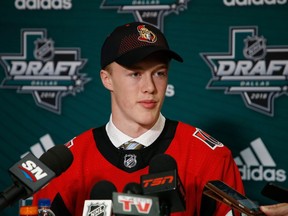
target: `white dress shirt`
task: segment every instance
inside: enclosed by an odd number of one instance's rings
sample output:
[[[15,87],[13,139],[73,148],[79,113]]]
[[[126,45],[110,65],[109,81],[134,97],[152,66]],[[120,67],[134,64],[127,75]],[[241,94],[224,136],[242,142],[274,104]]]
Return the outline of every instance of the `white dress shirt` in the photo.
[[[127,135],[122,132],[113,124],[112,119],[112,113],[109,121],[106,125],[106,131],[110,140],[115,147],[118,148],[123,144],[129,141],[135,141],[147,147],[150,145],[158,138],[162,131],[164,127],[166,118],[160,113],[159,117],[157,121],[152,128],[143,134],[136,138],[133,138]]]

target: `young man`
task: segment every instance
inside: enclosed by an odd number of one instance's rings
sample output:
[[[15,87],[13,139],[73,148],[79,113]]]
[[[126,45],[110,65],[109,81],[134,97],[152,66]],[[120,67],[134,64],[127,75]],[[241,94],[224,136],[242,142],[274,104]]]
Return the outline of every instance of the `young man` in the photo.
[[[202,190],[207,181],[218,179],[223,181],[242,193],[244,192],[240,174],[229,149],[206,133],[199,129],[182,122],[174,121],[164,117],[161,112],[168,80],[169,63],[171,59],[183,62],[182,58],[176,53],[170,49],[164,35],[160,30],[149,24],[135,22],[117,27],[106,39],[101,50],[101,67],[100,76],[104,87],[111,92],[111,116],[109,122],[102,127],[91,129],[76,137],[67,144],[74,156],[74,161],[69,169],[34,196],[34,204],[40,197],[48,197],[53,201],[52,206],[53,210],[61,215],[81,215],[85,199],[89,199],[91,188],[98,182],[105,180],[112,182],[116,187],[118,192],[123,192],[123,188],[130,182],[140,182],[140,176],[148,174],[149,161],[157,154],[166,154],[172,156],[177,162],[179,176],[186,192],[185,200],[186,204],[186,211],[173,213],[172,216],[213,215],[221,216],[230,214],[229,206],[209,200],[202,196]],[[140,149],[123,149],[121,144],[131,141],[141,143],[144,147]]]

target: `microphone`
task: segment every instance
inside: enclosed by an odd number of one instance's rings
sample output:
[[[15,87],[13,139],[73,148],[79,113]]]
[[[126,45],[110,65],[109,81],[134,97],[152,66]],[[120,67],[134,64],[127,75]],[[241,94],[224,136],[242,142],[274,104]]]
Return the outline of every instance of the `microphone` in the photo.
[[[9,171],[14,182],[12,186],[3,191],[0,195],[0,211],[11,204],[12,204],[20,199],[26,199],[39,190],[52,180],[54,178],[62,174],[71,165],[73,160],[73,156],[70,150],[64,145],[57,145],[51,148],[38,159],[33,154],[29,153],[23,158],[9,169]]]
[[[162,216],[169,216],[173,212],[181,212],[186,210],[185,195],[185,190],[181,181],[178,175],[177,163],[174,158],[166,154],[158,154],[152,158],[149,164],[149,174],[141,176],[141,183],[143,191],[143,194],[148,195],[154,195],[159,197],[160,207],[160,212]]]
[[[123,190],[123,193],[113,193],[113,213],[117,215],[140,215],[159,216],[160,212],[159,207],[159,202],[158,197],[148,196],[146,196],[142,195],[142,188],[140,184],[133,182],[131,182],[126,185]]]
[[[117,190],[114,184],[108,181],[104,180],[102,180],[94,185],[90,193],[90,200],[85,200],[84,205],[83,212],[82,216],[100,215],[111,216],[112,204],[112,193],[117,191]]]
[[[287,203],[288,201],[288,188],[284,188],[283,186],[279,185],[276,184],[272,182],[268,182],[264,187],[261,192],[262,195],[280,203]]]
[[[123,193],[134,194],[143,194],[143,192],[142,188],[140,184],[135,182],[129,182],[131,183],[127,183],[124,188],[123,191]]]

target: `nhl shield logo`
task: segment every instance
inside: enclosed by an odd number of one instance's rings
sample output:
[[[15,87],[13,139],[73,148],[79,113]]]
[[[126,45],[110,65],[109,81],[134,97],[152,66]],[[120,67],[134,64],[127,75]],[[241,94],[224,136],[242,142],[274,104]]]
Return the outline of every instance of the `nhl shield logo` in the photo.
[[[263,37],[253,36],[254,37],[248,36],[247,39],[243,40],[245,41],[245,46],[243,52],[244,56],[248,59],[254,60],[256,61],[265,57],[266,53],[266,41]]]
[[[35,58],[46,62],[54,57],[54,42],[52,40],[44,38],[39,38],[33,43],[35,44],[34,55]]]
[[[97,204],[91,204],[88,209],[87,216],[106,216],[105,213],[105,208],[106,208],[105,204],[95,203]]]
[[[136,156],[135,154],[126,154],[124,157],[124,166],[128,168],[132,168],[136,166],[137,163]]]

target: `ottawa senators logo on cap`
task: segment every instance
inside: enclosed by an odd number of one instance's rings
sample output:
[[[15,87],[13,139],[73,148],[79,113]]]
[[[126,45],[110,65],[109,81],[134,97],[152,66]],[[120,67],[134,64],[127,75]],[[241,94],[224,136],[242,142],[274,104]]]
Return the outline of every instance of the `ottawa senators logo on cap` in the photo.
[[[137,28],[138,31],[140,36],[139,35],[138,40],[145,42],[151,43],[155,43],[157,40],[157,38],[155,34],[151,31],[146,28],[145,25],[139,25]]]

